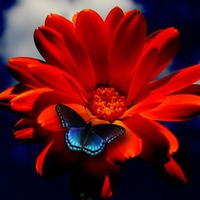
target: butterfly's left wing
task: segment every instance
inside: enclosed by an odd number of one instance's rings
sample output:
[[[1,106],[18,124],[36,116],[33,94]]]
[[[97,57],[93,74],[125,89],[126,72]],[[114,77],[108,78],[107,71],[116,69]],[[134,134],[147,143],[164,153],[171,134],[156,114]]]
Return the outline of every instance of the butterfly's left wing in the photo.
[[[94,125],[93,127],[93,131],[103,139],[106,143],[110,143],[112,141],[116,138],[124,134],[125,134],[126,130],[121,126],[114,124],[101,124],[97,125]]]
[[[65,134],[65,141],[68,148],[73,151],[81,151],[83,150],[82,141],[84,133],[85,128],[84,127],[82,128],[70,128]]]

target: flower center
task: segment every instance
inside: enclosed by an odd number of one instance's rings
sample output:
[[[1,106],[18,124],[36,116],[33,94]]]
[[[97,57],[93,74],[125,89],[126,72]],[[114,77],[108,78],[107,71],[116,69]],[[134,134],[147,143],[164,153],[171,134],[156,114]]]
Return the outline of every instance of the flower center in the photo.
[[[122,95],[118,93],[120,92],[115,91],[115,89],[111,87],[100,87],[93,91],[91,92],[90,101],[90,108],[93,114],[100,118],[107,120],[111,122],[112,122],[117,119],[123,114],[127,107],[126,106],[126,97]]]

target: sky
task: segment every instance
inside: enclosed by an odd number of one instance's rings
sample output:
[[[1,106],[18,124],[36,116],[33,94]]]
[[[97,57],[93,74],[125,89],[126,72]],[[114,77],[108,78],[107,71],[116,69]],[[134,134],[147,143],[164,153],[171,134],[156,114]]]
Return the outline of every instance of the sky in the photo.
[[[2,90],[13,84],[13,80],[8,73],[6,67],[7,59],[11,57],[20,56],[26,56],[40,58],[33,41],[33,35],[34,29],[43,24],[46,16],[51,13],[57,13],[71,19],[73,14],[84,8],[91,8],[96,10],[104,18],[111,8],[115,6],[119,6],[124,10],[137,9],[143,13],[147,20],[149,34],[156,30],[172,26],[177,28],[181,33],[181,46],[179,52],[165,73],[168,73],[200,62],[200,42],[199,38],[200,32],[200,2],[193,0],[137,0],[133,1],[129,0],[27,0],[0,0],[0,73],[2,78],[0,78],[0,89]],[[35,160],[40,148],[40,145],[27,145],[15,140],[11,131],[18,118],[14,115],[0,110],[1,128],[0,151],[0,199],[5,200],[40,200],[44,199],[53,200],[60,200],[65,199],[70,200],[69,193],[68,176],[65,175],[54,180],[47,180],[39,176],[35,171]],[[144,200],[148,199],[161,200],[173,200],[177,199],[186,200],[196,200],[200,199],[200,195],[198,186],[200,185],[200,125],[199,118],[194,119],[183,123],[167,123],[165,124],[177,137],[186,151],[193,167],[193,178],[187,187],[171,187],[161,180],[149,165],[137,159],[132,160],[127,162],[122,170],[121,180],[116,195],[110,200],[120,200],[125,199]]]

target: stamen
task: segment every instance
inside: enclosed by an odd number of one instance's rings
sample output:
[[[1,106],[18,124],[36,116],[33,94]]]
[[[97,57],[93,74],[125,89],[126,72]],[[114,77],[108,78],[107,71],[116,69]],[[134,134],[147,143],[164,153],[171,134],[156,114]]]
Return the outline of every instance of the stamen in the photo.
[[[111,122],[115,121],[117,119],[123,114],[126,109],[126,97],[122,95],[118,93],[120,92],[115,91],[115,89],[111,87],[100,87],[96,90],[92,92],[91,91],[90,102],[90,108],[93,114],[100,118],[107,120]]]

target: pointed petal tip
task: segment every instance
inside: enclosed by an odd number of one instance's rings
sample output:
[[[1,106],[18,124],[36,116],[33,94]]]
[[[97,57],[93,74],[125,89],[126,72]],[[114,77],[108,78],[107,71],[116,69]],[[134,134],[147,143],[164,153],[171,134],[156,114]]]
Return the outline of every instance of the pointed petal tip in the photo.
[[[38,174],[42,176],[43,174],[43,166],[45,159],[46,156],[54,141],[51,141],[43,150],[39,155],[37,158],[36,163],[36,170],[38,173]]]
[[[180,166],[179,166],[177,162],[170,157],[170,159],[166,164],[165,162],[164,167],[167,172],[170,176],[174,178],[178,178],[183,184],[187,184],[188,182],[188,181],[183,171]]]
[[[108,175],[106,175],[103,185],[101,195],[101,197],[106,198],[108,198],[112,196],[112,192],[110,184],[110,181]]]

